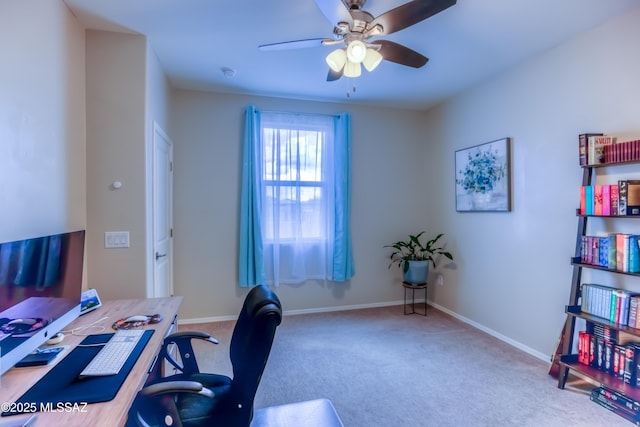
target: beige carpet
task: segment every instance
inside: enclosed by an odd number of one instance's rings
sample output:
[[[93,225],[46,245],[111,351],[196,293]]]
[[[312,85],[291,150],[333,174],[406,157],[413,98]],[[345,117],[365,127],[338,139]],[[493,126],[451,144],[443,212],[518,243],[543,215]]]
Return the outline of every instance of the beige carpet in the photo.
[[[278,330],[270,358],[256,397],[255,408],[326,397],[332,400],[346,427],[455,426],[629,426],[629,422],[590,401],[587,388],[582,381],[572,381],[572,386],[564,390],[557,389],[557,381],[547,375],[548,364],[430,307],[427,316],[403,315],[402,306],[307,315],[286,316]],[[217,337],[221,343],[198,357],[202,369],[231,375],[231,367],[228,360],[228,345],[234,322],[214,323],[182,326],[180,330],[204,330]]]

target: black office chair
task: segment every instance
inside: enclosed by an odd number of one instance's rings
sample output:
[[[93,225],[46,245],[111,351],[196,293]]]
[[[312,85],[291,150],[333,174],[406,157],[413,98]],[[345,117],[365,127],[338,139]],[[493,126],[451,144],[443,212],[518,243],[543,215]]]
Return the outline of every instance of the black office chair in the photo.
[[[180,332],[166,337],[161,355],[181,372],[164,378],[144,387],[139,393],[129,415],[129,425],[152,426],[200,426],[249,427],[253,416],[253,405],[256,392],[268,359],[277,326],[281,323],[282,311],[280,302],[276,294],[266,286],[261,285],[253,288],[246,297],[233,332],[230,345],[230,358],[233,369],[233,379],[223,375],[200,372],[192,347],[192,339],[201,339],[213,342],[218,342],[205,333],[191,332]],[[171,355],[171,346],[177,347],[180,361],[174,359]]]

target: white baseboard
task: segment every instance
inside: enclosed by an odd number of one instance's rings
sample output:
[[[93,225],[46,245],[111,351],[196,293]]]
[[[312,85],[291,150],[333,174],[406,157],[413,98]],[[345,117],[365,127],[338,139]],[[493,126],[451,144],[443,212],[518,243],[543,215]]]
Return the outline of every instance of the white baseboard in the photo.
[[[337,306],[318,308],[294,310],[288,310],[283,312],[284,316],[291,315],[310,314],[351,310],[384,307],[389,306],[402,305],[403,301],[393,301],[389,302],[341,306]],[[179,324],[183,325],[214,322],[233,320],[237,320],[237,315],[233,315],[231,316],[218,316],[201,318],[183,319],[179,319]]]
[[[429,305],[447,314],[484,332],[545,362],[550,362],[550,356],[539,352],[521,343],[516,341],[448,309],[432,301],[428,301]],[[388,302],[327,307],[295,310],[289,310],[284,312],[285,316],[305,314],[323,313],[330,312],[382,307],[403,305],[405,301],[392,301]],[[236,320],[237,315],[229,316],[218,316],[187,319],[180,319],[178,324],[183,325]],[[416,302],[423,302],[423,299],[416,299]]]
[[[541,360],[550,363],[550,355],[546,355],[523,344],[501,334],[478,323],[456,313],[431,301],[430,300],[429,305],[456,318],[457,319],[474,327],[492,336]]]

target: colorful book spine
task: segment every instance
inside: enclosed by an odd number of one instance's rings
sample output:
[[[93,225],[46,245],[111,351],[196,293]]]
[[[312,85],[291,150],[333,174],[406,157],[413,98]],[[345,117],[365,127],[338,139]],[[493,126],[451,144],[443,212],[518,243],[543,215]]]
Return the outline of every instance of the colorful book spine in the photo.
[[[608,261],[607,268],[615,270],[617,268],[616,265],[616,234],[609,234],[607,248],[608,246]]]
[[[599,237],[599,248],[598,246],[599,253],[599,260],[598,265],[602,267],[608,267],[609,259],[609,237]]]
[[[639,241],[640,235],[629,235],[629,272],[636,273],[640,272],[640,250],[639,246],[640,240]]]
[[[594,194],[593,196],[594,204],[594,210],[593,214],[597,216],[602,216],[603,214],[603,185],[595,185],[593,190]]]
[[[636,326],[638,309],[638,296],[631,296],[630,299],[629,303],[629,307],[628,326],[636,328]]]
[[[610,185],[610,192],[611,208],[610,213],[613,217],[619,215],[619,190],[618,185],[614,184],[615,185]]]
[[[611,186],[607,184],[608,185],[602,185],[602,215],[605,216],[611,216],[611,197],[610,190]]]
[[[592,186],[586,186],[585,191],[585,205],[586,215],[594,215],[594,187]]]
[[[623,216],[627,214],[627,180],[618,180],[618,215]]]
[[[640,180],[626,180],[626,184],[627,189],[626,194],[626,215],[635,216],[640,216]]]

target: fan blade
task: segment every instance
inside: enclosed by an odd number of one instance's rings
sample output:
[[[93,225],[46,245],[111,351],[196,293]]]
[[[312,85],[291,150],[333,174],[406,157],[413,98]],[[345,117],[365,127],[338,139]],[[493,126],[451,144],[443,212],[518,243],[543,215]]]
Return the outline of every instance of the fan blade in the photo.
[[[335,81],[341,78],[343,74],[342,70],[338,72],[334,71],[333,69],[329,68],[329,71],[327,76],[327,80],[328,82],[333,81]]]
[[[419,68],[423,66],[428,62],[428,58],[413,50],[397,43],[385,40],[377,40],[374,44],[381,46],[379,52],[385,60],[412,67]]]
[[[345,5],[341,0],[315,0],[315,2],[319,8],[328,20],[335,26],[340,22],[344,22],[348,23],[350,28],[353,26],[353,20],[349,11]]]
[[[413,25],[434,15],[456,4],[456,0],[413,0],[386,12],[374,19],[367,27],[372,28],[376,25],[379,24],[383,27],[382,35],[388,35]]]
[[[279,50],[294,49],[314,47],[321,46],[325,44],[333,44],[335,41],[331,39],[318,38],[316,39],[308,39],[292,41],[276,43],[261,45],[257,47],[263,51],[270,51]]]

